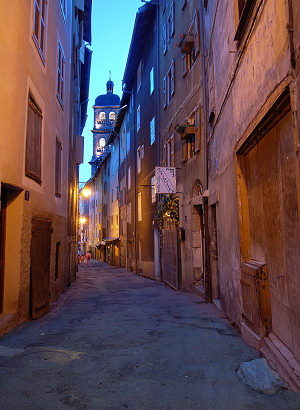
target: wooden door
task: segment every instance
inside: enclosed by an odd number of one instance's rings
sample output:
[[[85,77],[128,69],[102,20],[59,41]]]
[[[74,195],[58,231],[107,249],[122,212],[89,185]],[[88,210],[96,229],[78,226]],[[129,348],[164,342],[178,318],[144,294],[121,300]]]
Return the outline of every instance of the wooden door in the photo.
[[[48,311],[49,306],[50,264],[51,240],[52,229],[51,226],[51,222],[43,219],[33,218],[32,221],[32,228],[31,251],[30,257],[31,257],[31,286],[30,288],[31,292],[30,298],[31,316],[34,320]]]
[[[177,226],[173,220],[168,217],[164,217],[164,226],[162,240],[162,280],[174,289],[178,290],[180,286],[180,278],[179,271],[180,267],[178,261],[179,257],[178,242],[178,231]]]
[[[272,321],[272,331],[292,351],[298,350],[300,356],[299,293],[300,278],[299,271],[300,241],[297,183],[297,164],[296,151],[294,146],[291,111],[288,111],[242,159],[242,173],[246,189],[246,203],[244,203],[245,216],[243,221],[244,243],[249,242],[247,253],[248,261],[254,261],[265,268],[261,280],[257,271],[252,275],[242,266],[242,278],[244,315],[253,324],[252,330],[263,335],[270,331],[270,325]],[[251,302],[252,307],[256,306],[249,315]]]

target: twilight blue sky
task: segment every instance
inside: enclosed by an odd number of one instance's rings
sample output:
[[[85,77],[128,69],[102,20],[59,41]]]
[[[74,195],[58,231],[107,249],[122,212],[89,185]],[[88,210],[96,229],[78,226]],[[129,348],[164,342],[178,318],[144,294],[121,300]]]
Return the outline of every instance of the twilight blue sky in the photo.
[[[87,122],[83,133],[85,146],[84,155],[84,164],[80,164],[80,173],[79,182],[85,182],[91,177],[91,168],[88,162],[91,158],[93,153],[91,128],[93,128],[93,111],[92,107],[97,96],[106,93],[106,83],[109,77],[109,70],[115,85],[114,92],[121,97],[121,84],[123,76],[132,34],[137,9],[144,4],[139,0],[93,0],[92,11],[92,43],[91,48],[93,52],[92,59]]]

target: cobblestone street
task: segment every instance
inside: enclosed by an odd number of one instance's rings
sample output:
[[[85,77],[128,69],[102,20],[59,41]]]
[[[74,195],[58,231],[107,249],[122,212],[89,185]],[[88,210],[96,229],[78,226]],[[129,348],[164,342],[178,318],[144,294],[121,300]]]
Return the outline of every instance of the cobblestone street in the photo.
[[[237,373],[240,364],[258,358],[258,354],[244,343],[239,335],[212,305],[208,305],[195,295],[174,291],[157,282],[146,279],[120,268],[114,268],[103,263],[92,261],[90,268],[80,266],[76,281],[50,309],[49,313],[36,320],[23,324],[0,340],[0,375],[1,381],[0,408],[4,410],[29,409],[132,409],[136,410],[235,409],[300,409],[300,394],[282,389],[272,395],[260,393],[241,381]]]

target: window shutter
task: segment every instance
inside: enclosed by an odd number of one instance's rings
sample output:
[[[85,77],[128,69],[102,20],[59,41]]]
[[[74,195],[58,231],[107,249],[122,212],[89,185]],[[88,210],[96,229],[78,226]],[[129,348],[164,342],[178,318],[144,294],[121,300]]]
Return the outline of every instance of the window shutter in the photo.
[[[25,174],[29,177],[40,183],[41,181],[41,143],[42,121],[42,114],[33,97],[29,94],[27,120],[26,148],[25,167]]]
[[[174,134],[173,134],[170,139],[170,143],[171,153],[170,157],[171,161],[170,162],[170,166],[173,167],[175,166],[175,141]]]
[[[202,107],[198,106],[195,112],[195,152],[196,152],[200,151],[201,147],[201,108]]]
[[[175,32],[175,13],[174,2],[173,0],[171,4],[170,17],[170,32],[169,34],[171,40],[171,36],[172,38]]]
[[[167,26],[168,25],[164,24],[163,29],[163,53],[166,54],[167,50]]]
[[[182,75],[184,78],[187,74],[188,70],[188,66],[187,61],[188,55],[184,54],[182,54]]]
[[[166,164],[166,144],[164,144],[163,149],[163,157],[162,166],[164,166],[165,168]]]
[[[188,143],[186,139],[182,140],[182,162],[183,162],[187,161],[188,157]]]
[[[195,12],[193,22],[194,23],[193,25],[194,45],[195,54],[197,57],[197,55],[200,51],[199,32],[199,28],[198,15],[196,10]]]
[[[175,66],[174,61],[173,59],[171,66],[171,88],[170,92],[171,90],[171,95],[173,96],[175,92]]]
[[[163,108],[166,108],[167,104],[167,79],[166,75],[163,79]]]

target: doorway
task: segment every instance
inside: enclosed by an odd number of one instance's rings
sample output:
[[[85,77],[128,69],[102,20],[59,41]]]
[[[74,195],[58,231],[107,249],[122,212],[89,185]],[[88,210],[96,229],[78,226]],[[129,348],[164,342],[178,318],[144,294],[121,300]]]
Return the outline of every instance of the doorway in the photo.
[[[36,319],[48,311],[49,306],[50,280],[50,263],[51,243],[52,225],[50,221],[33,217],[32,222],[32,228],[31,249],[30,256],[31,260],[30,277],[30,312],[32,319]]]

